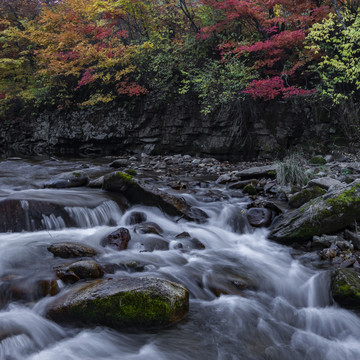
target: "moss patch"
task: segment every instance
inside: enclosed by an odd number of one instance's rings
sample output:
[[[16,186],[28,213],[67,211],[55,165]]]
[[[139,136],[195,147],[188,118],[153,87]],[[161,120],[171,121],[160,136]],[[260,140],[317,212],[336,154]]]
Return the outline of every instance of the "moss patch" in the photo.
[[[257,190],[256,189],[252,184],[249,184],[245,186],[243,190],[244,193],[250,195],[255,195],[257,194]]]
[[[137,174],[136,170],[132,169],[126,169],[125,172],[126,173],[132,176],[136,176]]]
[[[133,176],[131,174],[125,173],[118,171],[120,172],[116,172],[115,175],[118,178],[126,182],[133,183],[134,183]]]
[[[323,157],[319,156],[315,156],[310,159],[310,163],[316,165],[322,165],[326,164],[326,161]]]
[[[340,304],[346,307],[351,307],[360,308],[360,273],[357,272],[351,269],[338,269],[333,275],[331,288],[332,294],[335,300]]]
[[[327,192],[325,190],[317,186],[313,186],[315,187],[308,188],[301,191],[294,195],[289,201],[289,205],[294,208],[295,208],[299,207],[313,199],[323,195]]]

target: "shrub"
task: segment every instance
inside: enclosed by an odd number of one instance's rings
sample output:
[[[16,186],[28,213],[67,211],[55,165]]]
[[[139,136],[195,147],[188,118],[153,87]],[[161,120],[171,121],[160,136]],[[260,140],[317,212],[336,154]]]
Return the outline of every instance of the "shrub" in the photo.
[[[277,182],[281,185],[302,185],[306,184],[308,180],[308,176],[306,174],[304,166],[305,160],[299,153],[294,153],[284,158],[282,162],[278,162],[278,166],[276,172],[276,176]]]

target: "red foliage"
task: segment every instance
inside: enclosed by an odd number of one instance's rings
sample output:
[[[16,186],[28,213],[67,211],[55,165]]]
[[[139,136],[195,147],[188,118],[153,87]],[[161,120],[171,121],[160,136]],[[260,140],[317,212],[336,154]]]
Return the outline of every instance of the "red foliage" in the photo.
[[[134,82],[128,82],[128,80],[127,80],[120,82],[117,86],[117,91],[119,95],[137,96],[144,95],[148,93],[148,90],[144,88],[138,84]]]
[[[92,69],[87,69],[83,74],[77,85],[76,90],[80,88],[80,87],[88,84],[94,81],[95,80],[94,75],[94,73]]]
[[[328,14],[331,1],[305,0],[221,0],[202,0],[203,3],[213,8],[217,14],[222,14],[216,23],[202,28],[197,38],[206,39],[216,31],[229,39],[218,46],[223,61],[234,56],[242,57],[249,67],[257,71],[258,75],[261,79],[251,83],[244,93],[267,100],[280,96],[285,97],[309,94],[309,90],[301,90],[297,84],[304,83],[303,70],[311,60],[307,51],[304,47],[304,40],[311,25],[324,19]],[[235,41],[234,34],[241,39],[241,43]],[[284,84],[283,75],[287,76],[288,81]]]
[[[59,60],[63,61],[74,60],[78,58],[79,56],[76,52],[70,51],[66,52],[60,52],[56,54],[59,59]]]
[[[306,90],[302,89],[292,86],[286,86],[283,79],[278,76],[262,80],[254,80],[243,93],[247,94],[251,96],[255,99],[260,98],[266,101],[274,99],[277,97],[287,98],[292,96],[307,95],[313,94],[315,90]]]

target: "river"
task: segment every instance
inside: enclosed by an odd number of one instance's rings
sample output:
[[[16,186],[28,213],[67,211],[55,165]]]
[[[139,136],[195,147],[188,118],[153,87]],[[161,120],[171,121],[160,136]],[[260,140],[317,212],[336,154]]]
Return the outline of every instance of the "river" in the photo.
[[[329,290],[330,272],[322,267],[315,253],[306,253],[269,241],[265,228],[249,232],[245,222],[234,221],[249,200],[228,191],[225,186],[210,187],[206,182],[186,196],[187,201],[201,208],[209,217],[206,223],[202,224],[180,220],[165,215],[155,208],[138,205],[125,210],[120,206],[117,198],[99,189],[80,188],[61,190],[42,189],[42,183],[53,175],[76,169],[85,169],[93,179],[110,169],[101,161],[40,159],[36,160],[8,160],[0,162],[0,198],[20,199],[25,209],[29,200],[46,200],[63,206],[75,224],[69,228],[63,218],[45,215],[42,220],[46,230],[0,233],[0,291],[11,276],[30,286],[35,280],[52,277],[54,267],[65,260],[56,259],[46,249],[53,242],[68,241],[90,245],[100,252],[96,259],[100,264],[141,263],[141,273],[124,268],[109,276],[153,276],[170,280],[183,284],[190,291],[190,312],[182,321],[164,330],[139,332],[129,331],[120,332],[104,327],[86,327],[56,324],[45,317],[45,310],[52,297],[47,297],[30,301],[19,301],[0,293],[0,360],[234,360],[238,359],[331,360],[360,359],[360,314],[340,308],[333,302]],[[169,250],[148,252],[142,251],[142,235],[134,233],[133,226],[127,225],[130,212],[135,209],[146,213],[148,220],[157,224],[163,229],[162,240],[168,242]],[[129,228],[132,238],[126,251],[117,251],[99,246],[100,240],[120,226]],[[185,231],[205,245],[205,249],[179,250],[176,235]],[[58,282],[63,289],[69,286]]]

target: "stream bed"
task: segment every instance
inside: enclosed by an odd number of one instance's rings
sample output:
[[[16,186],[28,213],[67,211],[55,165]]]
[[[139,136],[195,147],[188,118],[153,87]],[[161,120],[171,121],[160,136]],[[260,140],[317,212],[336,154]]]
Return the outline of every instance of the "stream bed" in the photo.
[[[329,289],[330,273],[319,261],[316,253],[304,253],[268,240],[266,228],[251,231],[241,216],[249,200],[246,196],[229,191],[224,187],[205,181],[190,193],[183,195],[188,203],[195,205],[208,215],[207,222],[200,224],[168,216],[156,208],[136,205],[124,209],[118,196],[102,190],[83,187],[71,189],[43,189],[41,184],[52,176],[62,172],[83,169],[93,178],[110,171],[107,164],[94,160],[41,160],[8,160],[0,162],[0,199],[20,199],[24,210],[30,200],[49,201],[63,207],[71,221],[71,227],[59,216],[42,216],[43,231],[0,232],[0,360],[234,360],[238,359],[329,360],[360,359],[360,318],[358,313],[343,309],[333,302]],[[99,251],[95,261],[101,264],[136,264],[137,268],[126,266],[104,277],[151,276],[170,280],[184,285],[190,291],[190,312],[183,320],[166,329],[149,331],[118,331],[105,327],[77,326],[73,324],[58,325],[45,317],[47,305],[55,298],[50,296],[25,301],[1,294],[1,290],[9,278],[21,279],[22,286],[31,286],[35,281],[55,277],[54,267],[70,261],[56,258],[46,249],[50,244],[67,241],[88,245]],[[144,251],[144,243],[154,238],[154,234],[138,234],[128,220],[132,210],[145,213],[148,221],[157,224],[163,231],[155,240],[168,243],[165,250]],[[118,251],[100,246],[100,239],[122,226],[129,229],[132,238],[126,251]],[[206,248],[178,247],[180,233],[187,233]],[[57,281],[62,292],[69,286]]]

